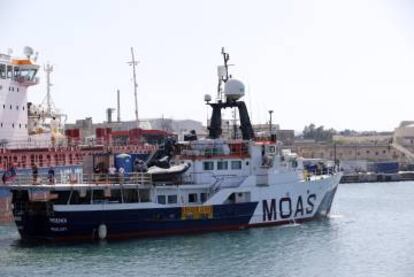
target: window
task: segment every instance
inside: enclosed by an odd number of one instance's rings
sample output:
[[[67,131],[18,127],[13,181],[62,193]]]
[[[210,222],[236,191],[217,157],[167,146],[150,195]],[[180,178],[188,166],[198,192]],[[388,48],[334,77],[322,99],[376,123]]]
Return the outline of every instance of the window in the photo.
[[[25,107],[23,105],[22,110],[25,110]]]
[[[177,195],[168,195],[168,204],[176,204],[177,202]]]
[[[240,161],[232,161],[231,164],[231,169],[236,170],[238,170],[242,168],[242,162]]]
[[[3,127],[3,123],[2,124],[1,122],[0,127]]]
[[[217,164],[217,169],[220,170],[227,170],[228,168],[228,161],[218,161]]]
[[[19,88],[16,88],[16,91],[19,92]]]
[[[197,193],[190,193],[188,196],[188,202],[191,203],[196,203],[198,201],[197,198]]]
[[[19,124],[19,128],[23,127],[22,126],[20,122]]]
[[[207,199],[207,193],[200,193],[200,200],[203,204]]]
[[[0,77],[1,79],[5,79],[6,77],[6,65],[4,64],[0,64]]]
[[[4,110],[6,105],[4,104],[3,104],[3,108]]]
[[[12,127],[14,128],[14,123],[12,123]]]
[[[10,66],[7,66],[7,79],[11,79],[12,77],[13,69],[12,71],[12,66],[8,65]]]
[[[210,161],[206,161],[208,162],[203,162],[203,169],[206,170],[214,170],[214,162]]]
[[[158,198],[158,203],[161,204],[166,204],[166,196],[164,195],[158,195],[157,200]]]
[[[12,105],[10,105],[10,109],[12,109]]]
[[[14,79],[18,79],[16,78],[20,77],[20,68],[18,67],[14,67]]]
[[[16,110],[19,110],[19,106],[17,104],[16,106]]]

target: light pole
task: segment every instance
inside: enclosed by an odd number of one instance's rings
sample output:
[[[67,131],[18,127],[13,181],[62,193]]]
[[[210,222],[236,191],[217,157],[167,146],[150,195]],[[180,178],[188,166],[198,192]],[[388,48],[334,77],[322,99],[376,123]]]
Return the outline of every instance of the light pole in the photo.
[[[272,118],[273,110],[269,110],[268,113],[269,111],[269,119],[270,117],[269,122],[269,136],[273,135],[272,134]]]

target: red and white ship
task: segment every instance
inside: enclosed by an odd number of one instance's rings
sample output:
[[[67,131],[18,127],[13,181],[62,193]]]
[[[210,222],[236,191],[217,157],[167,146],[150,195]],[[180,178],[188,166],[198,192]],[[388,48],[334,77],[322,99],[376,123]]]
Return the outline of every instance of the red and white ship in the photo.
[[[24,47],[24,57],[13,57],[11,51],[7,54],[0,53],[0,174],[5,177],[10,170],[13,174],[32,176],[34,166],[39,175],[46,175],[49,169],[53,168],[56,178],[68,178],[69,174],[81,175],[85,166],[95,166],[97,162],[102,162],[102,156],[106,157],[106,167],[114,166],[115,158],[117,154],[125,153],[130,154],[134,157],[144,157],[154,151],[156,146],[143,143],[145,132],[158,130],[143,130],[138,128],[121,132],[123,137],[122,144],[118,140],[114,143],[112,130],[108,128],[96,128],[96,139],[85,142],[81,138],[81,130],[77,129],[63,130],[63,115],[51,105],[50,96],[50,74],[52,67],[48,65],[44,68],[47,74],[47,100],[45,105],[35,105],[28,102],[28,88],[39,83],[38,73],[40,66],[36,63],[37,55],[30,47]],[[11,220],[10,197],[7,191],[0,189],[0,222],[7,222]],[[14,178],[2,178],[4,183],[12,183]],[[158,131],[159,136],[170,135],[162,131]]]

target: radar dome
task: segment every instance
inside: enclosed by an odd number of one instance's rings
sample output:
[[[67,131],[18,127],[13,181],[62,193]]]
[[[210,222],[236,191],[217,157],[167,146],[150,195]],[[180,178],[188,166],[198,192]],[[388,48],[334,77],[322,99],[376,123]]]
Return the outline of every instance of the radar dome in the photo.
[[[205,102],[210,102],[212,99],[210,95],[209,94],[205,94],[204,99]]]
[[[244,96],[245,92],[245,87],[243,83],[241,81],[233,79],[229,79],[225,84],[224,89],[224,95],[226,96],[227,100],[234,101],[239,99]]]
[[[27,58],[31,58],[30,57],[33,53],[34,52],[32,48],[28,46],[25,46],[23,50],[25,56],[26,54]]]

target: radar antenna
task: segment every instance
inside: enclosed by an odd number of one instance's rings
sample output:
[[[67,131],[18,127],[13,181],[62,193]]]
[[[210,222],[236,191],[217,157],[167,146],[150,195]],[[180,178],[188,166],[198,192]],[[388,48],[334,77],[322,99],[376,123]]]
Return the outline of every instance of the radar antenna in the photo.
[[[138,64],[140,62],[135,60],[134,51],[133,47],[131,47],[131,52],[132,60],[129,62],[128,63],[131,67],[132,65],[133,73],[133,83],[134,89],[135,107],[135,116],[137,127],[137,128],[139,127],[138,108],[137,91],[138,85],[136,79],[136,67]]]

